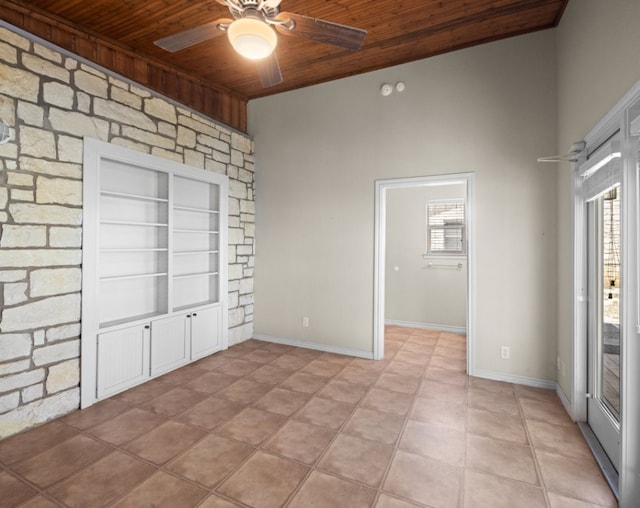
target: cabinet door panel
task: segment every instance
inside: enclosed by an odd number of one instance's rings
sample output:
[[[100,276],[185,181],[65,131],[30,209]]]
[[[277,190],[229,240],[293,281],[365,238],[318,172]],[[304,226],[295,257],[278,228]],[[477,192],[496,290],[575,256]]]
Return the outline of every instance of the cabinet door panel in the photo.
[[[220,307],[215,307],[197,311],[191,318],[191,334],[192,354],[191,358],[194,360],[212,353],[221,349],[220,312]]]
[[[135,385],[149,378],[149,335],[144,326],[142,325],[115,331],[98,334],[97,391],[97,397],[101,398],[118,392]]]
[[[151,374],[154,376],[174,369],[187,363],[190,358],[189,325],[189,319],[184,315],[158,320],[152,323],[151,340]]]

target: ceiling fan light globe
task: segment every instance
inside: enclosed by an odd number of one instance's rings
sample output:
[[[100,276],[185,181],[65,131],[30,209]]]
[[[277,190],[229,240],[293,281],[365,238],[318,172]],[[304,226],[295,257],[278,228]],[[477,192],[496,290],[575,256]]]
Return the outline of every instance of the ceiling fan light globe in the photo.
[[[251,18],[242,18],[234,21],[228,28],[227,33],[230,42],[235,51],[248,59],[257,60],[268,57],[274,50],[277,44],[277,36],[274,30],[268,25],[262,21]]]

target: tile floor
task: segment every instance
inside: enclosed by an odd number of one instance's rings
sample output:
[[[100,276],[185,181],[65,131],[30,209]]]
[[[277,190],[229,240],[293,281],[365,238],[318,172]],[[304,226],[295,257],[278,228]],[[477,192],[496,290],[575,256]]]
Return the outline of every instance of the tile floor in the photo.
[[[554,392],[465,376],[465,338],[435,331],[388,327],[385,360],[377,362],[250,340],[64,418],[0,442],[0,507],[146,507],[150,506],[219,508],[240,506],[263,507],[487,507],[496,508],[617,506],[576,425],[570,421]]]

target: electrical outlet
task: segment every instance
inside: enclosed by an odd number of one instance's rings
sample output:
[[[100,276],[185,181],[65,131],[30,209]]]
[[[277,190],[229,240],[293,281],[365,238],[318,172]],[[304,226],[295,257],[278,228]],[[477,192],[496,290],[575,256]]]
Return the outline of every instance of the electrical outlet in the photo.
[[[309,318],[306,316],[305,315],[302,319],[302,326],[305,327],[309,327]]]
[[[501,358],[506,360],[510,359],[510,347],[508,346],[501,346]]]
[[[561,370],[561,360],[559,356],[557,356],[557,371],[560,372]]]

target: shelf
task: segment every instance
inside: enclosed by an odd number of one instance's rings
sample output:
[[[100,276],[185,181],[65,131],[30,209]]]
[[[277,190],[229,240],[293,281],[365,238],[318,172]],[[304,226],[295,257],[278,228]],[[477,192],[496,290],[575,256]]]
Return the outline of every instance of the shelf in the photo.
[[[208,254],[217,254],[220,252],[217,250],[196,250],[194,251],[184,251],[176,252],[172,253],[176,256],[183,255],[187,255]]]
[[[183,229],[175,229],[172,231],[179,233],[196,233],[215,234],[219,234],[219,231],[203,230]]]
[[[107,196],[123,198],[127,199],[140,200],[150,201],[154,202],[167,203],[168,199],[164,198],[160,198],[135,194],[104,190],[100,192],[100,195]]]
[[[218,275],[218,274],[217,270],[216,272],[203,272],[188,274],[178,275],[174,275],[174,279],[182,279],[200,277],[205,276],[209,276]]]
[[[223,348],[227,340],[227,318],[226,263],[228,216],[228,178],[222,175],[184,166],[173,161],[92,140],[85,140],[87,167],[83,180],[85,232],[83,239],[84,268],[87,273],[82,296],[82,377],[81,402],[84,407]],[[195,313],[199,316],[189,326],[185,326],[185,316]]]
[[[133,326],[138,322],[148,320],[155,317],[160,316],[166,315],[166,312],[156,312],[152,313],[134,316],[130,316],[125,318],[120,319],[106,322],[102,322],[98,325],[101,330],[118,326],[122,325]]]
[[[215,210],[211,210],[199,208],[180,206],[174,206],[173,208],[176,210],[195,212],[201,213],[212,214],[219,214],[219,211]]]
[[[168,252],[168,248],[105,248],[100,250],[101,253],[135,253],[156,252]]]
[[[106,282],[124,280],[139,279],[160,277],[167,276],[167,272],[160,272],[158,273],[142,274],[132,275],[114,276],[100,277],[99,280],[101,282]]]
[[[192,304],[185,305],[173,308],[173,312],[180,312],[188,310],[198,311],[201,307],[213,305],[220,303],[217,301],[206,300],[204,301],[196,302]]]
[[[107,220],[101,220],[99,224],[110,225],[115,225],[149,227],[168,227],[168,224],[164,223],[158,223],[136,222],[127,221]]]

